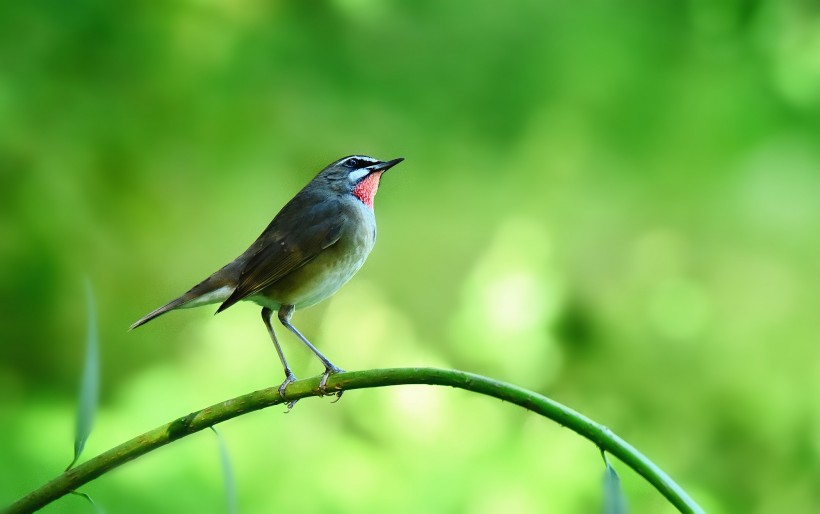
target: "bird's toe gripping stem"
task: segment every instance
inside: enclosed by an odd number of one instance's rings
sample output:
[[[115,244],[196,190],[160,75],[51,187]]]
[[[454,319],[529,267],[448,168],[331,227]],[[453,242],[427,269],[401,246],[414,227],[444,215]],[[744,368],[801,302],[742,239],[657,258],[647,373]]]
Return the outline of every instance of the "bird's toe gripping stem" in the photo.
[[[335,394],[337,398],[334,402],[338,401],[341,397],[344,391],[340,390],[334,393],[328,393],[326,389],[327,382],[330,375],[344,372],[344,370],[335,366],[326,367],[319,384],[319,390],[323,396]]]
[[[287,401],[286,397],[285,394],[287,386],[291,383],[297,380],[294,374],[288,370],[286,377],[282,384],[279,386],[278,391],[280,396],[283,400]],[[298,400],[294,400],[287,402],[288,413],[293,407]]]

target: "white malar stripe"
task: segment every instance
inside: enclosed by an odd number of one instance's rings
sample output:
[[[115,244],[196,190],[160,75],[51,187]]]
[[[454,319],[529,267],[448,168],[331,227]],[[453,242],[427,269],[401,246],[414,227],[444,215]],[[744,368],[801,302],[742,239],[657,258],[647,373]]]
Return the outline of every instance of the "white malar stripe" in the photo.
[[[370,173],[370,170],[366,168],[360,168],[349,173],[349,179],[351,183],[356,183]]]
[[[198,307],[198,306],[216,303],[222,303],[233,293],[234,288],[227,285],[200,296],[180,306],[184,308]]]

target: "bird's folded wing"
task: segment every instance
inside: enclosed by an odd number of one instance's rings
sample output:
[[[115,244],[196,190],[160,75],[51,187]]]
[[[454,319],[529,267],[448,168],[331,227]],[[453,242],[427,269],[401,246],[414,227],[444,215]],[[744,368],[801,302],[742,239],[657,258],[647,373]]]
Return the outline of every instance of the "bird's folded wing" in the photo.
[[[323,250],[336,243],[342,235],[343,216],[336,202],[313,202],[314,199],[297,196],[285,206],[245,254],[247,260],[242,269],[236,289],[216,312],[221,312],[244,298],[255,295],[290,273],[308,263]]]

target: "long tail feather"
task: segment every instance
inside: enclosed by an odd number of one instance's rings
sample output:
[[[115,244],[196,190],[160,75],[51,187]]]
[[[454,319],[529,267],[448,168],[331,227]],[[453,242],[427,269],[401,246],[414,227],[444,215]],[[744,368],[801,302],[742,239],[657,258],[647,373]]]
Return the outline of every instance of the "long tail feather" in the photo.
[[[234,271],[232,266],[228,265],[194,287],[183,295],[160,307],[141,318],[131,325],[128,330],[132,330],[171,310],[224,302],[232,293],[235,288]]]
[[[188,293],[156,309],[133,323],[129,328],[130,331],[144,324],[165,313],[180,307],[192,299],[193,298],[188,298]]]

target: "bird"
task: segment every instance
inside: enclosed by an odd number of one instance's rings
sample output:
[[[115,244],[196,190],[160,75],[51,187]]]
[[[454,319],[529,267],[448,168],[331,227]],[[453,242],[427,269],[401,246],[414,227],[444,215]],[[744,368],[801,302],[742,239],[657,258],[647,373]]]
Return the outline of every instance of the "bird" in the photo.
[[[297,337],[326,367],[318,386],[322,395],[326,394],[326,384],[330,375],[344,371],[322,354],[290,321],[294,312],[316,304],[333,295],[359,271],[375,244],[376,234],[374,201],[383,173],[404,160],[400,158],[383,161],[364,155],[351,155],[334,161],[323,169],[282,208],[260,235],[243,253],[182,295],[142,317],[131,325],[132,330],[170,311],[219,303],[217,314],[241,301],[250,301],[262,307],[262,318],[283,367],[285,379],[277,390],[284,400],[287,385],[296,380],[273,328],[272,319],[275,310],[280,323]]]

